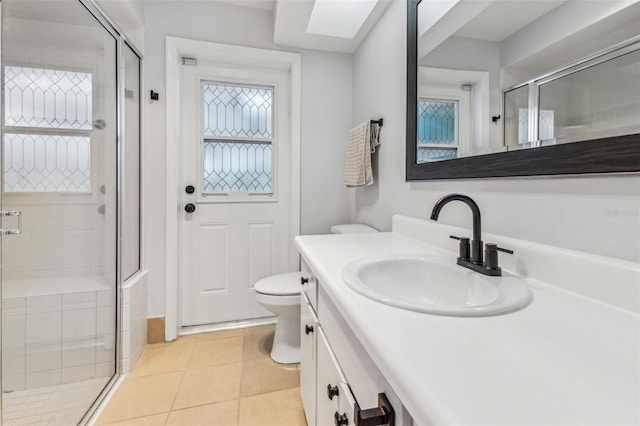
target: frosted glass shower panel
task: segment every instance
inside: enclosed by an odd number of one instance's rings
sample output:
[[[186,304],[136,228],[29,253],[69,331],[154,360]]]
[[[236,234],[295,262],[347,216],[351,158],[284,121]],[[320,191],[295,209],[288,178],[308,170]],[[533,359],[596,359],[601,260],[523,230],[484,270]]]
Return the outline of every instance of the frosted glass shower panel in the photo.
[[[89,193],[91,189],[91,145],[89,136],[13,134],[5,133],[3,140],[3,168],[4,172],[3,187],[4,192],[48,192],[71,193]]]
[[[92,73],[12,66],[5,66],[4,70],[5,112],[5,126],[92,130]]]
[[[119,39],[97,19],[98,9],[91,10],[93,2],[1,0],[2,123],[2,187],[0,193],[2,209],[22,211],[24,233],[16,239],[3,238],[0,274],[2,295],[2,424],[87,424],[86,414],[116,374],[120,342],[118,335],[120,276],[118,249],[123,229],[119,227],[120,195],[118,178],[122,169],[118,162],[120,121],[118,103]]]
[[[554,116],[552,124],[554,128],[554,135],[558,143],[563,143],[622,135],[640,133],[640,49],[589,67],[540,85],[539,90],[539,104],[541,112],[539,125],[541,133],[539,138],[544,139],[543,130],[545,126],[543,110],[552,111]]]
[[[529,141],[529,86],[524,86],[519,88],[505,92],[503,100],[504,104],[504,145],[510,150],[525,148]]]
[[[272,122],[273,88],[221,83],[208,83],[203,83],[203,99],[204,111],[203,130],[205,137],[225,137],[257,139],[271,139],[273,135]]]
[[[125,45],[122,52],[125,65],[124,81],[125,85],[124,112],[125,117],[124,124],[124,187],[123,223],[122,267],[124,280],[128,279],[140,269],[140,174],[140,59],[132,49]]]

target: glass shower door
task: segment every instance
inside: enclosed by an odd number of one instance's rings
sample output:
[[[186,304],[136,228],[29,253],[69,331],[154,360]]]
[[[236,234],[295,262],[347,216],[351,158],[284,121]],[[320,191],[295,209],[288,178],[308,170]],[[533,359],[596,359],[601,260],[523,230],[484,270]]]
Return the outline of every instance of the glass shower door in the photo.
[[[117,39],[77,0],[47,1],[2,0],[2,161],[1,204],[3,211],[20,211],[22,219],[20,234],[2,236],[2,398],[3,424],[77,424],[116,373],[117,202]],[[4,218],[2,227],[11,227],[11,218]]]

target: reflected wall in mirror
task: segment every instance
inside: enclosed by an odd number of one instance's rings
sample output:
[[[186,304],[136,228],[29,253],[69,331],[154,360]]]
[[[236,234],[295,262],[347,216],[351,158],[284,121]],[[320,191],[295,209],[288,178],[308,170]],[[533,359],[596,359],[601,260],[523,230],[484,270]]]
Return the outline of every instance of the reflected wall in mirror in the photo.
[[[640,172],[640,36],[637,23],[640,18],[640,1],[630,2],[558,0],[500,0],[479,2],[471,0],[408,0],[407,76],[407,180],[621,172]]]

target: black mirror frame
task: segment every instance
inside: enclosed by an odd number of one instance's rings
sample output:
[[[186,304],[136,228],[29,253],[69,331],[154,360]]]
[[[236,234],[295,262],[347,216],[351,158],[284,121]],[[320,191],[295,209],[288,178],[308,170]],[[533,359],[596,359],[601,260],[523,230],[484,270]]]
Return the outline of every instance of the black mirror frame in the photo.
[[[418,65],[417,8],[421,0],[407,0],[407,98],[406,111],[407,115],[406,128],[406,181],[453,179],[486,178],[525,176],[597,174],[608,173],[627,173],[640,172],[640,133],[537,148],[533,149],[490,154],[429,163],[418,164],[416,160],[417,148],[417,83]]]

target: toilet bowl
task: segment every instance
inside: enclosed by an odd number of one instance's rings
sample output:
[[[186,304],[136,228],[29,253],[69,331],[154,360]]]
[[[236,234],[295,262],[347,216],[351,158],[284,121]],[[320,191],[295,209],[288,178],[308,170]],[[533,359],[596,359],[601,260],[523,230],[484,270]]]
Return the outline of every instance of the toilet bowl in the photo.
[[[254,286],[257,301],[264,307],[278,316],[271,354],[271,358],[277,363],[300,363],[300,304],[301,282],[302,272],[297,272],[274,275],[260,280]],[[365,233],[378,232],[374,229],[362,224],[333,225],[331,231],[338,234],[349,233]]]
[[[257,301],[264,307],[278,316],[271,354],[271,358],[278,363],[295,363],[300,362],[300,279],[302,275],[300,271],[272,276],[258,281],[254,286]]]

